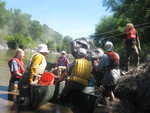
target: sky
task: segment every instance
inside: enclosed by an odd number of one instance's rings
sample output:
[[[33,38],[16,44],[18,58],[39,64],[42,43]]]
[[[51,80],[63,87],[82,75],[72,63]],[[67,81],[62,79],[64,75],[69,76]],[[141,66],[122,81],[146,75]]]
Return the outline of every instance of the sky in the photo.
[[[87,37],[90,35],[94,34],[96,23],[97,25],[102,17],[110,15],[110,11],[106,11],[106,7],[103,7],[102,4],[102,0],[4,0],[6,3],[6,8],[11,9],[9,8],[17,9],[21,9],[22,12],[32,15],[32,19],[34,19],[40,21],[41,24],[46,24],[51,28],[60,33],[64,36],[68,35],[72,37],[72,38]]]

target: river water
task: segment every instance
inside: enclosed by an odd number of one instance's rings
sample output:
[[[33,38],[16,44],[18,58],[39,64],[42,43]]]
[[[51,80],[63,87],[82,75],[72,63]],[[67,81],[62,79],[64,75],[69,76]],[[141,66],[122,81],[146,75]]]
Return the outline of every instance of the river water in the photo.
[[[62,106],[57,105],[50,103],[47,104],[42,106],[38,110],[32,111],[20,111],[18,112],[16,108],[16,106],[12,101],[8,101],[7,98],[8,90],[7,92],[8,86],[8,82],[10,77],[8,65],[8,60],[14,56],[14,51],[10,50],[0,50],[0,113],[72,113],[70,109]],[[52,62],[54,62],[56,59],[57,58],[56,55],[49,55],[48,60]],[[28,58],[31,57],[32,53],[30,51],[30,53],[28,52],[27,54]]]

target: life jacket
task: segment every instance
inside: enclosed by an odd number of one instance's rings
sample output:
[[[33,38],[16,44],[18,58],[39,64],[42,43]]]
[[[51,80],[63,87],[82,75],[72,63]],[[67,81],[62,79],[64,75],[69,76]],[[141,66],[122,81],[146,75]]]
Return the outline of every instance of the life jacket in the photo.
[[[54,83],[55,75],[53,73],[49,72],[44,72],[41,77],[39,81],[38,82],[39,85],[44,86],[53,85]]]
[[[11,64],[14,59],[17,63],[18,65],[18,72],[22,74],[25,72],[24,63],[23,61],[18,59],[19,58],[13,58],[9,60],[8,63],[9,68],[11,69]],[[16,72],[11,72],[11,71],[10,69],[11,75],[15,75],[17,79],[18,78],[22,78],[22,76],[19,76],[14,73]]]
[[[112,69],[115,68],[119,68],[120,62],[120,58],[118,54],[116,52],[112,51],[108,51],[106,54],[108,55],[110,59],[110,63],[109,67]]]
[[[87,85],[88,83],[88,81],[91,76],[92,69],[92,65],[91,62],[84,58],[80,58],[75,60],[75,64],[72,70],[71,75],[69,79],[80,83],[84,85]]]
[[[135,28],[131,28],[133,29],[126,29],[125,31],[127,36],[126,39],[132,39],[135,38],[133,39],[137,38],[137,33]]]

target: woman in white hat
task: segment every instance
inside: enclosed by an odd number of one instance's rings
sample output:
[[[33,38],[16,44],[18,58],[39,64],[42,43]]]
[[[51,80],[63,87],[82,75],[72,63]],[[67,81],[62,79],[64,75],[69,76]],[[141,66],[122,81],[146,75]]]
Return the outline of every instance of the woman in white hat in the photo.
[[[49,52],[48,49],[47,45],[45,44],[39,44],[37,48],[37,53],[35,53],[31,59],[30,66],[30,72],[29,81],[32,85],[32,83],[36,83],[38,80],[38,79],[40,76],[41,75],[44,73],[47,63],[45,57],[46,56],[47,56]]]

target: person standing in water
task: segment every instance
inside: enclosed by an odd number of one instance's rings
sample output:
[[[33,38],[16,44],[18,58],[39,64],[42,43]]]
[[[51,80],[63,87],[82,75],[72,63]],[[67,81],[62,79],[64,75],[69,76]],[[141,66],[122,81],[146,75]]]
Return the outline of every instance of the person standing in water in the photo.
[[[23,59],[24,57],[24,51],[21,49],[17,49],[16,52],[15,56],[13,58],[8,61],[8,64],[10,69],[11,77],[9,81],[9,86],[8,91],[13,91],[18,89],[18,84],[21,78],[22,78],[25,71]],[[12,99],[10,95],[8,95],[8,99],[11,100]]]

